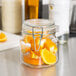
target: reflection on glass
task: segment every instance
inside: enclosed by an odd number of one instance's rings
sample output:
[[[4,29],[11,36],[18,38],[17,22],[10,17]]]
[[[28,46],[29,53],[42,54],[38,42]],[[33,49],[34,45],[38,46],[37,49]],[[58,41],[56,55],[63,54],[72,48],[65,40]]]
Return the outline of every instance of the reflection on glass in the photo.
[[[69,74],[68,74],[70,70],[69,63],[70,65],[69,59],[69,55],[68,44],[63,44],[65,45],[60,45],[59,48],[59,62],[56,67],[56,71],[58,75],[59,76],[65,76],[67,73],[67,76],[69,76]],[[65,68],[66,68],[66,69],[65,70]]]
[[[38,69],[33,69],[28,67],[24,65],[20,65],[21,76],[56,76],[56,66],[50,67],[51,68]]]

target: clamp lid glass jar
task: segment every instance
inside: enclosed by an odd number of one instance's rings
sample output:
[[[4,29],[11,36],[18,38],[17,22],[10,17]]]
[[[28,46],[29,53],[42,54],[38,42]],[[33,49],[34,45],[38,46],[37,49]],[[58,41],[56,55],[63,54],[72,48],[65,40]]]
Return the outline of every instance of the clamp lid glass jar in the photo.
[[[21,61],[22,63],[27,65],[28,66],[38,68],[47,67],[55,64],[58,60],[58,53],[57,40],[55,36],[56,29],[55,25],[48,20],[44,19],[29,19],[31,20],[26,20],[23,25],[22,32],[23,38],[20,42],[21,46],[21,53],[20,51],[21,57]]]

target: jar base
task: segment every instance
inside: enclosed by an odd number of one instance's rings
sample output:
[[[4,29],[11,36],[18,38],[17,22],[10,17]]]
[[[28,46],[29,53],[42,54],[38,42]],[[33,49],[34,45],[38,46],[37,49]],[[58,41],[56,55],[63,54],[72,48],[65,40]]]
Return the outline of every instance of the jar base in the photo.
[[[23,61],[20,63],[23,64],[28,67],[33,68],[46,68],[55,66],[58,62],[58,61],[57,59],[56,63],[55,63],[51,65],[33,65],[26,63]]]

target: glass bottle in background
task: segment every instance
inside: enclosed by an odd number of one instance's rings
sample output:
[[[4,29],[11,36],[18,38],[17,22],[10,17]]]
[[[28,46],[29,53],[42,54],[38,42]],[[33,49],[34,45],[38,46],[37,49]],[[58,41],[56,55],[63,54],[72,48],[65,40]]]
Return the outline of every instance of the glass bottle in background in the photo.
[[[25,15],[25,18],[23,18],[24,20],[31,19],[49,19],[49,12],[48,1],[50,0],[23,0],[23,2],[25,2],[24,6],[23,11]]]
[[[38,14],[39,4],[39,0],[25,0],[25,10],[26,16],[25,14],[25,19],[31,19],[35,18],[38,19]]]
[[[70,0],[50,0],[49,9],[49,18],[50,20],[54,20],[56,25],[58,25],[59,30],[58,30],[57,34],[56,34],[59,39],[59,43],[62,44],[66,43],[68,41],[69,33],[69,25],[70,17],[69,19],[70,15],[69,17],[70,13]]]
[[[2,27],[3,31],[9,32],[12,33],[20,33],[21,31],[21,29],[22,25],[21,27],[22,23],[22,4],[21,0],[2,0]]]

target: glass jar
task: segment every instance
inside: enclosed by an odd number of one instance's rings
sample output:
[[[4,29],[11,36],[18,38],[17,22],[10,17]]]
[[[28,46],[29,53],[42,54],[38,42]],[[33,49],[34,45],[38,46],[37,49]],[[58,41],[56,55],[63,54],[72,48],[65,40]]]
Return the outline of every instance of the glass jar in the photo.
[[[58,60],[58,41],[55,35],[56,31],[56,27],[55,27],[54,23],[53,23],[46,19],[29,19],[31,20],[26,20],[23,25],[22,32],[22,40],[20,42],[21,49],[20,53],[20,57],[21,63],[22,63],[28,66],[36,68],[39,68],[51,66],[56,64]]]

